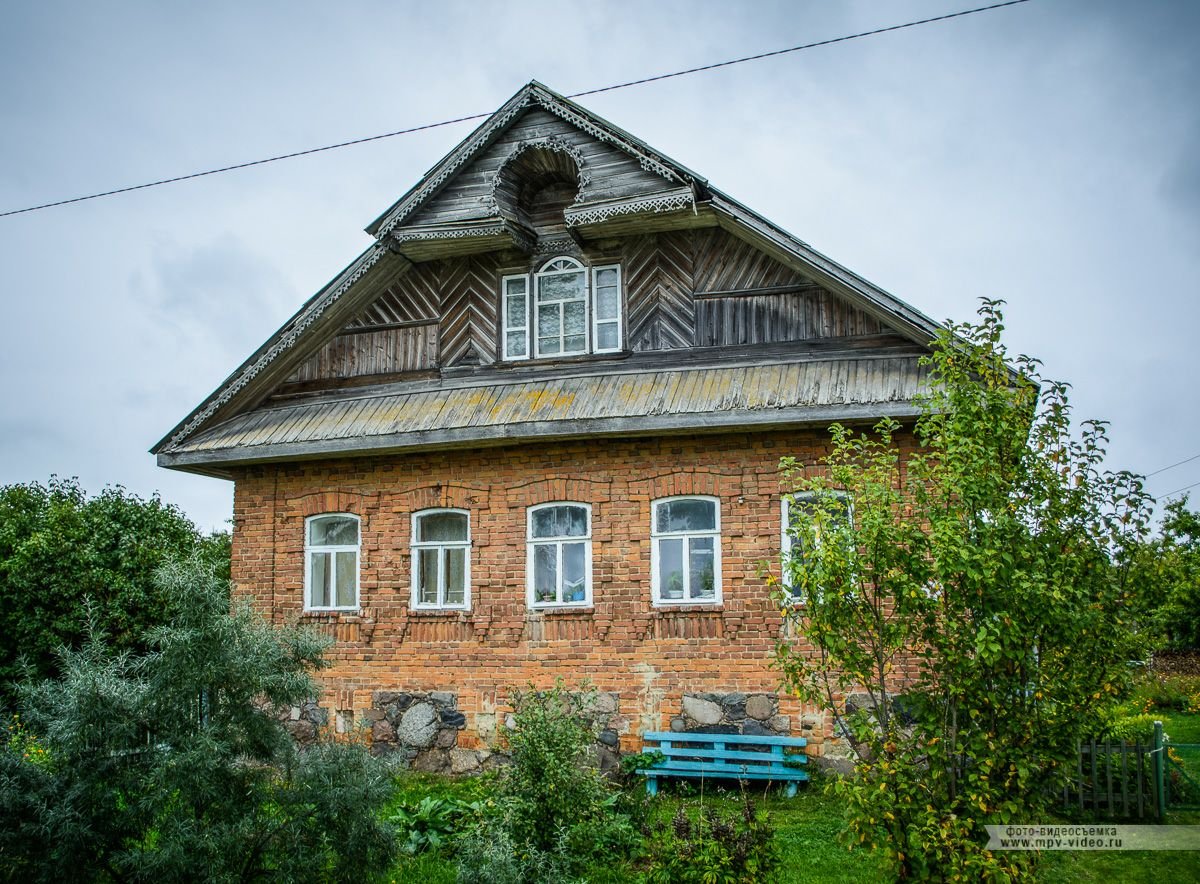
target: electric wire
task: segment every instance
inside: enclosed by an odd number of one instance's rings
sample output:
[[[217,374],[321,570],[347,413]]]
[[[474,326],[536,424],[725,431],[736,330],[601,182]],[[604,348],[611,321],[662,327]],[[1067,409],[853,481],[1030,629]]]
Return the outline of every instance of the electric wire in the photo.
[[[1151,477],[1191,462],[1200,459],[1200,453],[1175,463],[1169,465],[1152,472],[1146,474],[1145,478]]]
[[[0,212],[0,218],[23,214],[117,195],[310,155],[485,118],[491,115],[490,111],[411,127],[390,132],[201,171],[13,210]],[[772,51],[573,93],[566,96],[573,99],[759,60],[953,19],[1030,2],[1030,0],[1007,0],[1003,2],[975,8]]]
[[[1158,499],[1163,500],[1174,496],[1197,486],[1200,486],[1200,481],[1198,481],[1177,489],[1164,495],[1159,496]]]

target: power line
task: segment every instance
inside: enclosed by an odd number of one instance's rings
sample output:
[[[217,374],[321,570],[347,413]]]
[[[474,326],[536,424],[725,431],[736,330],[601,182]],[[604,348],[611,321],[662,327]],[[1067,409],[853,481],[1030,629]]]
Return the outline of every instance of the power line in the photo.
[[[1200,459],[1200,453],[1175,463],[1169,465],[1152,472],[1146,474],[1146,478],[1151,477],[1191,462]]]
[[[489,117],[491,112],[467,115],[390,132],[216,168],[18,209],[0,212],[0,218],[101,198],[309,155]],[[1025,3],[1030,0],[1009,0],[999,3],[796,46],[606,86],[570,94],[567,98],[578,98],[739,64],[939,22]]]
[[[1200,480],[1191,484],[1175,490],[1159,497],[1158,499],[1163,500],[1200,485]]]

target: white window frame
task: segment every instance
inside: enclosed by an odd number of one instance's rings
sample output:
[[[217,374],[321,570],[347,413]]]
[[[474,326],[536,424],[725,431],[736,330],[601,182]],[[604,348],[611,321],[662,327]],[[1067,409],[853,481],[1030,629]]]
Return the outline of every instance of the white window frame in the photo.
[[[719,498],[707,495],[678,495],[656,499],[651,503],[650,514],[652,566],[652,602],[654,606],[714,606],[723,604],[722,581],[721,507]],[[713,503],[715,516],[714,530],[659,532],[657,528],[657,510],[660,505],[679,500],[701,500]],[[691,539],[713,537],[714,594],[712,598],[690,598],[690,565]],[[660,540],[684,539],[684,596],[680,599],[663,598],[661,592]]]
[[[470,511],[458,508],[427,508],[412,513],[410,538],[412,587],[411,592],[411,607],[417,610],[469,610],[471,603],[471,553],[472,545]],[[467,535],[465,541],[416,541],[418,521],[423,517],[446,513],[464,515],[467,521]],[[452,549],[462,549],[464,553],[464,590],[462,603],[449,604],[445,602],[446,588],[446,552]],[[431,549],[438,550],[438,568],[437,603],[423,603],[420,599],[420,551]]]
[[[501,282],[502,359],[506,361],[523,361],[531,358],[532,350],[532,343],[530,335],[531,289],[529,274],[502,275]],[[524,308],[523,312],[524,324],[519,326],[509,324],[508,301],[509,297],[508,288],[509,281],[520,280],[524,287]],[[508,342],[510,332],[523,332],[525,336],[525,350],[523,354],[510,354]]]
[[[573,266],[563,269],[538,271],[527,273],[502,275],[500,285],[500,353],[502,361],[513,362],[541,359],[571,358],[593,354],[623,353],[625,347],[624,298],[622,266],[618,263],[590,266],[569,255],[551,257],[540,265],[545,269],[560,261],[568,262]],[[584,278],[584,295],[585,321],[583,334],[585,341],[584,350],[567,353],[542,353],[540,349],[537,321],[538,294],[541,279],[553,275],[581,272]],[[616,316],[602,320],[597,316],[597,280],[600,273],[609,270],[616,272]],[[523,287],[524,308],[523,324],[510,324],[507,304],[509,282],[520,280]],[[596,346],[600,338],[599,331],[602,324],[616,324],[616,346],[604,348]],[[509,348],[509,333],[524,332],[526,345],[524,353],[512,353]],[[565,308],[560,312],[560,341],[566,337],[562,324]],[[557,301],[563,305],[569,302]]]
[[[795,503],[813,502],[819,499],[819,495],[813,492],[797,492],[783,496],[781,500],[781,585],[786,600],[795,606],[803,606],[803,599],[797,598],[792,586],[787,581],[787,564],[793,554],[795,542],[789,531],[791,506]],[[849,493],[844,491],[834,491],[832,496],[844,502],[848,524],[852,527],[854,523],[853,501]],[[814,532],[813,543],[815,549],[820,543],[820,530]]]
[[[533,609],[574,608],[586,608],[592,605],[593,576],[592,559],[592,508],[590,504],[573,501],[553,501],[527,507],[527,605]],[[557,547],[556,568],[559,584],[556,588],[556,595],[562,592],[563,560],[562,546],[566,544],[584,542],[585,570],[584,599],[579,601],[542,601],[537,599],[535,589],[535,546],[553,545]],[[533,533],[534,513],[542,509],[562,506],[578,507],[585,510],[587,519],[587,530],[584,536],[563,536],[552,538],[534,538]]]
[[[360,603],[362,521],[360,517],[351,513],[323,513],[306,517],[304,527],[304,610],[317,612],[328,611],[359,611]],[[317,606],[312,604],[312,563],[313,553],[326,553],[335,554],[341,552],[355,552],[355,564],[354,603],[348,606],[331,605],[327,606]],[[351,545],[315,545],[311,543],[311,523],[326,518],[350,518],[356,523],[357,529],[358,543]],[[336,555],[331,555],[331,564],[336,582]],[[336,600],[336,585],[333,586],[333,596]]]
[[[591,309],[591,322],[592,340],[596,345],[592,352],[597,353],[608,353],[619,352],[623,349],[624,335],[623,310],[623,294],[621,267],[618,263],[591,267],[589,305]],[[613,319],[599,320],[597,307],[598,301],[598,293],[597,279],[601,271],[614,270],[616,274],[616,298],[617,310],[615,320],[617,334],[615,347],[601,349],[598,345],[600,339],[599,328],[601,324],[612,324]]]
[[[588,268],[572,256],[560,255],[551,258],[544,262],[541,269],[533,275],[534,282],[530,313],[530,331],[534,340],[534,353],[537,358],[564,358],[585,355],[591,352],[590,321],[590,293]],[[585,314],[582,335],[585,341],[581,350],[566,352],[561,349],[555,353],[543,354],[541,350],[541,338],[538,311],[541,306],[540,291],[542,280],[552,276],[581,275],[583,283],[582,298],[565,300],[557,299],[546,303],[559,305],[559,343],[563,344],[567,335],[565,331],[565,321],[566,305],[581,300]],[[566,262],[572,266],[566,268],[546,270],[558,262]]]

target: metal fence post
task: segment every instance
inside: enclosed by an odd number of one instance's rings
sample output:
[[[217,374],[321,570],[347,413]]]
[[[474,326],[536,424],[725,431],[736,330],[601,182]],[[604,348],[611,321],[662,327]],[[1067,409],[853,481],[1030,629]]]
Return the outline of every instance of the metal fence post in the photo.
[[[1160,720],[1156,720],[1154,724],[1152,756],[1154,760],[1153,765],[1158,819],[1160,823],[1165,822],[1167,801],[1166,790],[1166,751],[1164,746],[1163,725]]]

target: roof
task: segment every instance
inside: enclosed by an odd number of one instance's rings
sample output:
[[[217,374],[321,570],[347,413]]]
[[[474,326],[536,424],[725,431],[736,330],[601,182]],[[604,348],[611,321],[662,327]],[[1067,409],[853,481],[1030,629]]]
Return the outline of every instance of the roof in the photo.
[[[332,338],[355,312],[366,306],[382,286],[408,272],[415,265],[397,249],[395,230],[406,219],[412,219],[454,180],[455,176],[513,126],[526,110],[535,107],[558,117],[635,160],[641,168],[658,176],[666,187],[689,194],[688,216],[695,214],[749,242],[875,317],[911,342],[925,348],[942,327],[917,310],[855,274],[712,186],[702,177],[587,109],[533,81],[526,85],[433,168],[415,186],[367,228],[378,240],[312,297],[281,328],[152,449],[164,466],[185,468],[200,461],[200,451],[210,452],[207,463],[217,462],[216,451],[231,451],[214,440],[230,440],[232,429],[284,419],[277,406],[263,407],[264,402],[302,360]],[[255,441],[247,434],[244,443],[264,452],[266,446],[300,443],[271,435],[272,441]],[[444,387],[427,381],[421,387],[430,403]],[[377,440],[370,426],[363,425],[363,447],[370,450]],[[604,415],[564,417],[555,420],[597,421],[624,415]],[[557,381],[525,381],[523,390],[540,383],[548,388]],[[603,207],[602,218],[609,218],[623,207]],[[538,419],[523,423],[515,412],[513,427],[539,424]],[[418,392],[390,394],[407,403]],[[447,417],[457,412],[438,406],[437,413]],[[344,448],[350,449],[352,436],[344,433]],[[806,406],[835,405],[814,400]],[[446,427],[463,434],[469,427]],[[386,445],[396,448],[400,441],[392,438]],[[471,430],[483,433],[484,423]],[[807,407],[798,400],[793,407]]]
[[[916,400],[928,391],[928,370],[912,346],[897,346],[870,351],[819,351],[788,361],[741,361],[685,366],[629,366],[617,372],[581,369],[577,374],[548,379],[525,376],[390,385],[287,400],[229,419],[159,456],[165,466],[220,473],[214,466],[322,457],[353,452],[385,453],[409,450],[503,443],[535,437],[539,440],[628,435],[635,426],[638,433],[689,432],[767,425],[794,426],[917,414]]]

